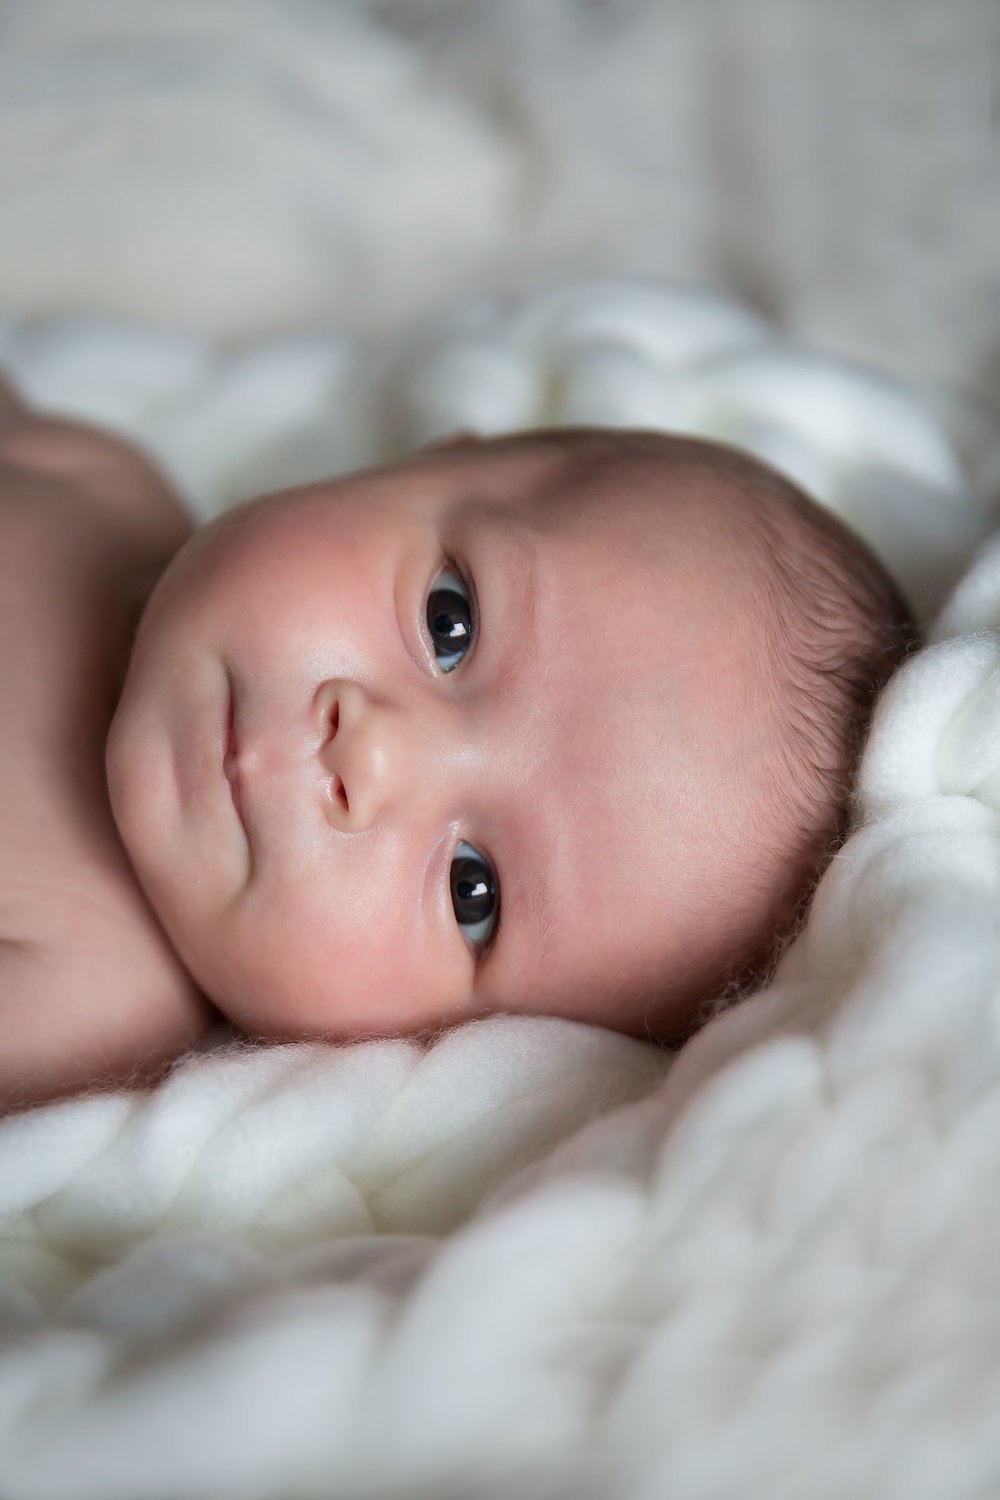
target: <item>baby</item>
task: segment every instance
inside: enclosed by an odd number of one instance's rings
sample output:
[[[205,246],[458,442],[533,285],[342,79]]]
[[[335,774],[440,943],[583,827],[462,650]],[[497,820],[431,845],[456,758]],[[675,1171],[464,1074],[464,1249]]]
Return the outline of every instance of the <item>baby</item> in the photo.
[[[344,1039],[433,1029],[494,1010],[563,1016],[665,1040],[680,1039],[724,997],[759,979],[799,920],[812,885],[845,831],[851,776],[875,695],[915,640],[908,609],[878,561],[843,525],[762,464],[733,449],[664,434],[580,429],[454,441],[401,463],[247,502],[191,535],[178,501],[140,454],[105,433],[31,414],[7,391],[0,395],[0,660],[6,709],[0,734],[0,963],[4,1042],[0,1097],[7,1107],[117,1078],[151,1079],[223,1015],[252,1037]]]

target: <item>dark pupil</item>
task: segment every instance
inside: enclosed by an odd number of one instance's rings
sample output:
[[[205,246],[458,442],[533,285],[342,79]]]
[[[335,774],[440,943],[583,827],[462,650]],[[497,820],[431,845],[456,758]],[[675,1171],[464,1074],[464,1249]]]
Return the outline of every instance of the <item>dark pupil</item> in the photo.
[[[427,606],[427,618],[436,655],[448,656],[455,655],[469,641],[471,622],[469,606],[464,597],[455,590],[444,588],[433,590],[429,596]]]
[[[471,925],[482,921],[491,914],[494,902],[494,891],[492,879],[487,866],[480,860],[464,856],[456,856],[451,865],[451,894],[456,918],[460,924]]]

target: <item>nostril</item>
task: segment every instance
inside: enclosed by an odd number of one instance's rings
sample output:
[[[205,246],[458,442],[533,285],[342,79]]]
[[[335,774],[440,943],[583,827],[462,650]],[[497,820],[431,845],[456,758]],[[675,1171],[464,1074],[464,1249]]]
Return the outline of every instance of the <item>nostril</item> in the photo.
[[[349,811],[349,804],[346,789],[342,780],[335,772],[331,777],[331,793],[334,800],[342,807],[345,812]]]
[[[330,716],[330,738],[336,737],[339,726],[339,702],[335,700],[333,704]]]

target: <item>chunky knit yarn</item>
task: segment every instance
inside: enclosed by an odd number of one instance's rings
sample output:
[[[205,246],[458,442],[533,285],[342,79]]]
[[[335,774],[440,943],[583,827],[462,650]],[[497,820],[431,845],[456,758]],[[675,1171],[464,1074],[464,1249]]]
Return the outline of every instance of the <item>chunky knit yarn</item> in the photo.
[[[565,1021],[508,1017],[467,1024],[428,1044],[388,1040],[347,1046],[220,1047],[183,1062],[158,1090],[71,1100],[0,1121],[0,1493],[8,1500],[286,1500],[290,1497],[624,1497],[628,1500],[986,1500],[1000,1485],[1000,1222],[994,1178],[1000,1171],[1000,555],[982,497],[971,493],[945,437],[909,395],[883,378],[790,349],[746,310],[706,295],[634,284],[561,288],[518,309],[470,306],[385,348],[291,339],[221,355],[199,340],[124,325],[64,324],[6,336],[8,364],[34,398],[114,422],[152,445],[204,514],[243,493],[394,454],[443,431],[586,421],[695,431],[746,446],[788,472],[868,536],[930,622],[930,640],[884,692],[859,780],[857,828],[822,880],[808,922],[767,990],[710,1022],[676,1058],[643,1043]]]

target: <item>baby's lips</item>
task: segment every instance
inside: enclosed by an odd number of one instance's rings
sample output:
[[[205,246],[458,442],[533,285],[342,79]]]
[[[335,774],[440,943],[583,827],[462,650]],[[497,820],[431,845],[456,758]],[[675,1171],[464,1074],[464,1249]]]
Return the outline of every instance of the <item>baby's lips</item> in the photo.
[[[242,781],[239,758],[239,746],[234,695],[230,686],[224,730],[222,768],[230,789],[230,793],[235,810],[246,835],[247,829],[244,814]]]

